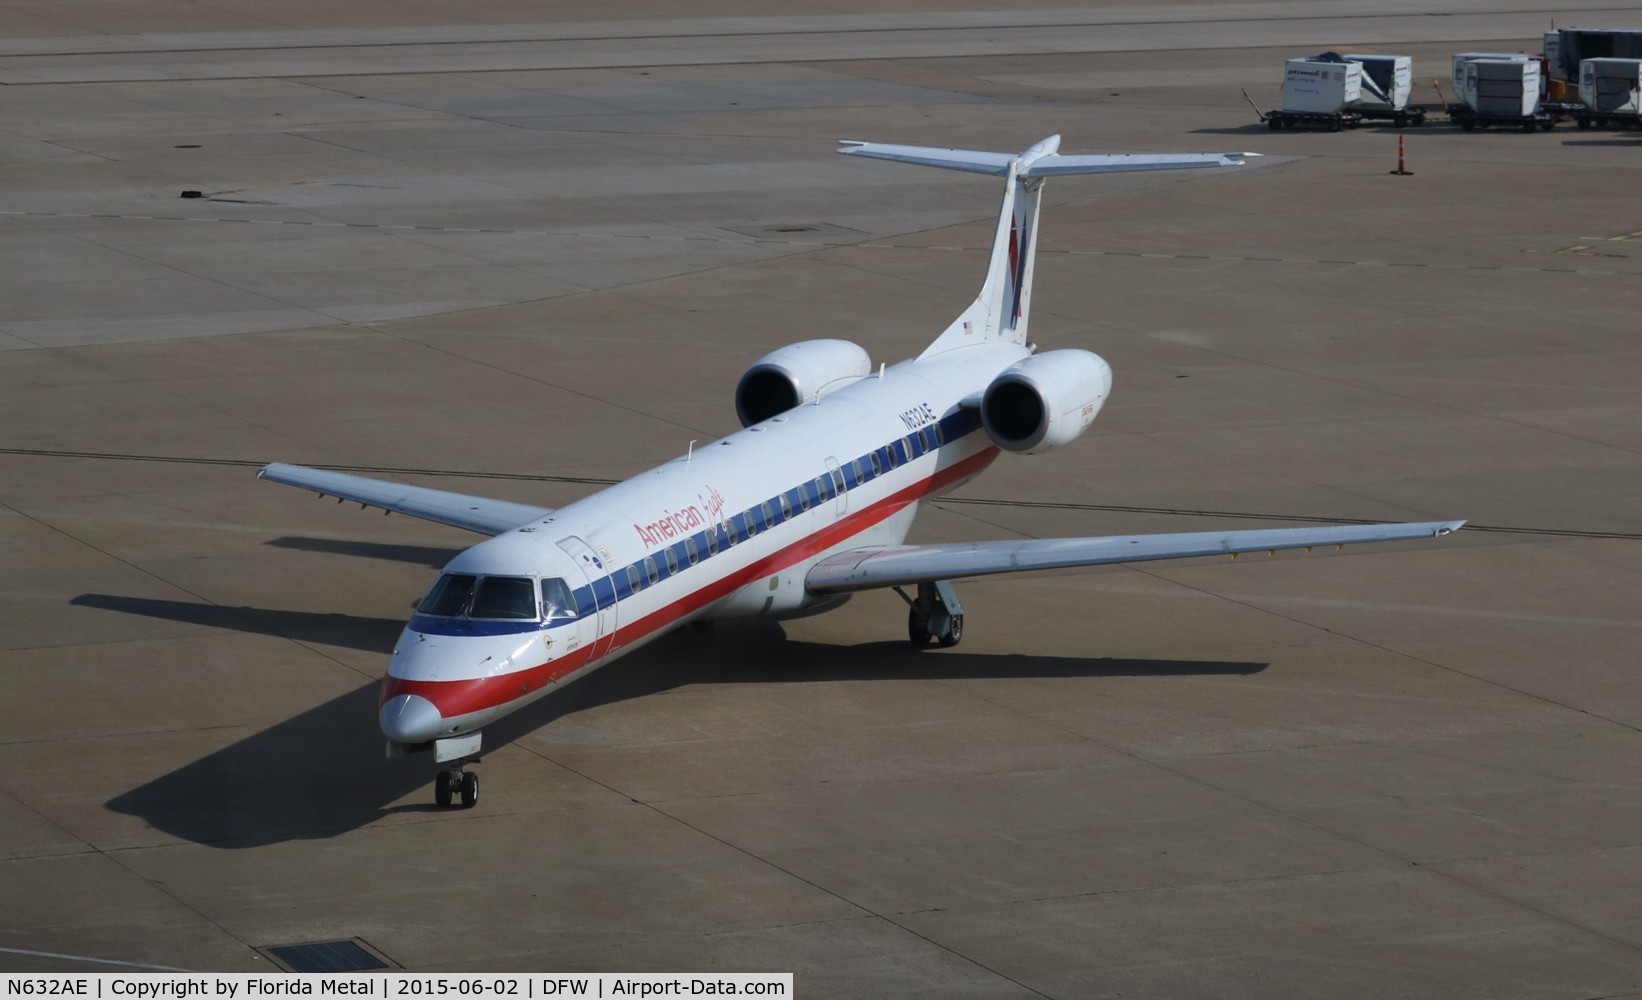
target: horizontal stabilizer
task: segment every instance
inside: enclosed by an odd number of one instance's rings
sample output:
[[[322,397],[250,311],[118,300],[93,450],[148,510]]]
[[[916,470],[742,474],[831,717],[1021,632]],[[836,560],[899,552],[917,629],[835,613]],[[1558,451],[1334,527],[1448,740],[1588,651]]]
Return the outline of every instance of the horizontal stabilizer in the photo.
[[[1233,153],[1132,154],[1082,155],[1051,155],[1033,164],[1023,172],[1022,176],[1035,177],[1208,167],[1238,166],[1244,164],[1244,158],[1262,155],[1257,153],[1238,152]]]
[[[489,535],[497,535],[541,519],[553,513],[549,509],[287,464],[272,463],[259,470],[258,478],[306,489],[328,496]]]
[[[997,176],[1007,176],[1011,161],[1020,161],[1016,174],[1019,178],[1241,165],[1246,157],[1261,155],[1254,153],[1101,154],[1062,155],[1057,152],[1059,137],[1054,136],[1022,153],[1008,153],[863,142],[844,140],[838,153]]]
[[[805,586],[813,594],[829,594],[974,576],[1165,559],[1439,537],[1459,529],[1465,521],[1449,521],[1300,528],[934,544],[855,549],[819,561],[808,573]]]

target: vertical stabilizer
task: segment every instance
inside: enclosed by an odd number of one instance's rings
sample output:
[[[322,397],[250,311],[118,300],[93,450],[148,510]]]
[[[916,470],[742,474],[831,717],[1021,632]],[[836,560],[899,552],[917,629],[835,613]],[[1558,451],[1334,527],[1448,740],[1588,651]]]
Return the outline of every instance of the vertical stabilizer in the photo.
[[[1043,180],[1046,176],[1239,165],[1253,153],[1060,155],[1060,136],[1050,136],[1019,154],[843,141],[841,153],[1005,177],[1005,189],[983,285],[978,297],[919,357],[926,357],[964,346],[983,343],[1026,344]]]

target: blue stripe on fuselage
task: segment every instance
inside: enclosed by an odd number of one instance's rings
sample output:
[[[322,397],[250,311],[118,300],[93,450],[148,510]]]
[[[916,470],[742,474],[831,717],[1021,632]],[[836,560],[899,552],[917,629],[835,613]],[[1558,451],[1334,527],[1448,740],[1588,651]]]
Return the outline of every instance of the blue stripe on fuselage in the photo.
[[[552,628],[595,615],[599,607],[608,607],[648,588],[645,558],[655,559],[658,583],[675,574],[669,571],[665,553],[673,550],[680,573],[715,556],[706,543],[707,531],[718,533],[718,552],[724,552],[752,536],[740,530],[724,531],[715,526],[688,536],[696,541],[698,561],[690,564],[684,540],[665,546],[628,565],[612,568],[609,577],[601,577],[573,591],[577,616],[554,620]],[[982,428],[978,409],[962,408],[938,420],[940,445],[930,450],[922,439],[923,428],[904,437],[914,442],[909,454],[902,438],[841,464],[846,494],[889,472],[893,468],[955,443]],[[489,636],[533,632],[544,628],[541,622],[441,618],[418,614],[410,621],[411,630],[432,635],[465,636]],[[798,495],[811,485],[807,483],[757,502],[742,512],[722,518],[725,523],[756,516],[759,534],[807,511]],[[827,492],[810,503],[811,510],[838,496],[829,473],[824,476]],[[636,569],[641,585],[637,591],[630,587],[628,569]],[[791,514],[782,516],[781,496],[786,495]],[[774,516],[766,520],[761,511],[767,502]],[[881,471],[873,472],[872,456],[877,456]],[[858,467],[864,471],[864,477],[855,475]]]

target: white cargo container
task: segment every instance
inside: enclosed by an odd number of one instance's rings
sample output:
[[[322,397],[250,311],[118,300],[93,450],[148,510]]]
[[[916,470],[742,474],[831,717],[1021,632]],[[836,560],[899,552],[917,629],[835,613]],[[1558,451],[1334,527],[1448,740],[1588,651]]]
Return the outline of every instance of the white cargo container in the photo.
[[[1581,102],[1585,109],[1598,115],[1635,116],[1642,113],[1642,67],[1642,59],[1591,58],[1580,61],[1579,85]]]
[[[1538,61],[1475,59],[1464,64],[1464,78],[1461,92],[1464,103],[1480,116],[1495,118],[1527,118],[1538,114],[1540,94],[1540,72]]]
[[[1361,96],[1362,65],[1354,62],[1315,61],[1311,59],[1291,59],[1286,62],[1283,95],[1283,111],[1313,114],[1337,114]]]
[[[1527,61],[1531,58],[1523,53],[1466,52],[1452,55],[1452,83],[1454,92],[1459,99],[1464,100],[1463,93],[1466,76],[1465,66],[1470,62],[1480,60],[1501,61]]]
[[[1406,108],[1410,99],[1412,86],[1412,71],[1411,56],[1356,54],[1347,53],[1342,58],[1362,64],[1364,74],[1380,93],[1376,93],[1365,84],[1355,107],[1400,110]]]

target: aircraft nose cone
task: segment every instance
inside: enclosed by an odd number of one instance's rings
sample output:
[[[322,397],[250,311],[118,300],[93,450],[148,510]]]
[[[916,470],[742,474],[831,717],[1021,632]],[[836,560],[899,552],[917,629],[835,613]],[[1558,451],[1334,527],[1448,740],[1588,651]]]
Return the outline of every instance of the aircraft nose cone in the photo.
[[[381,706],[379,717],[382,730],[390,740],[405,743],[419,743],[434,739],[443,721],[438,709],[427,699],[418,695],[399,695],[389,699]]]

